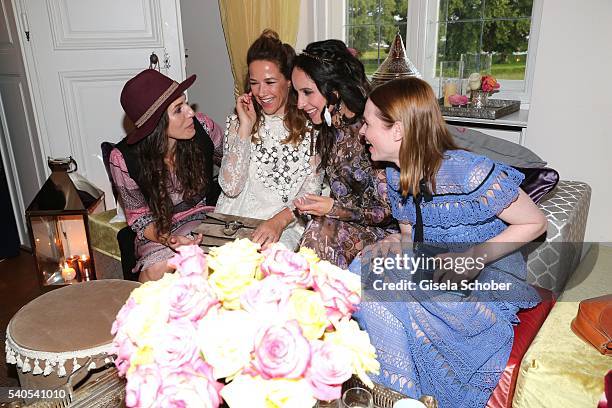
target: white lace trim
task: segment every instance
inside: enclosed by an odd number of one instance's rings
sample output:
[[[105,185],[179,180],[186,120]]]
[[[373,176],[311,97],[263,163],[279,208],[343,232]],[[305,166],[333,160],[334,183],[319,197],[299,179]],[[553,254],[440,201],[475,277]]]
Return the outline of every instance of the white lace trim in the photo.
[[[104,359],[104,363],[107,364],[114,361],[113,356],[109,354],[112,348],[112,343],[92,348],[67,352],[48,352],[30,349],[19,346],[13,340],[11,336],[9,327],[7,327],[6,334],[5,350],[6,354],[6,362],[10,364],[16,364],[19,369],[24,373],[32,372],[33,375],[42,374],[47,377],[52,372],[56,372],[59,378],[66,375],[65,362],[72,359],[73,368],[72,373],[81,367],[78,360],[88,359],[90,357],[102,354],[108,355]],[[92,361],[86,369],[90,370],[97,368],[95,361]],[[44,361],[44,369],[40,367],[40,360]],[[33,367],[30,360],[33,360]]]

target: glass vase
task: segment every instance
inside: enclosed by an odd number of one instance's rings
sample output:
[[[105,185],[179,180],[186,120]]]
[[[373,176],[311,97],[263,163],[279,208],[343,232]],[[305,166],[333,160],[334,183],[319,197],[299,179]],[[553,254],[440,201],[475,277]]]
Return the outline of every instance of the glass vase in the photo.
[[[488,102],[489,92],[486,92],[482,90],[471,90],[470,99],[470,103],[472,107],[477,108],[483,108],[487,106]]]
[[[453,95],[462,94],[462,87],[463,65],[463,61],[440,61],[439,82],[439,90],[438,94],[442,101],[443,106],[448,107],[452,106],[448,98]]]

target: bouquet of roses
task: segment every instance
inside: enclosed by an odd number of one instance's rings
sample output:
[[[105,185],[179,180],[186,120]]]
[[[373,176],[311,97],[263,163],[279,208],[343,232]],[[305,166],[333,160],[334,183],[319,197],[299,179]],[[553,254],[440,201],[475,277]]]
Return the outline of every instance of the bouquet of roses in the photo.
[[[165,275],[160,281],[149,282],[134,290],[113,323],[115,363],[120,375],[127,377],[126,403],[129,407],[176,406],[218,407],[222,399],[231,407],[312,407],[317,400],[332,400],[340,397],[342,383],[355,374],[366,384],[372,385],[366,372],[378,372],[379,365],[368,335],[350,318],[360,300],[359,277],[317,258],[313,251],[305,248],[296,253],[278,243],[261,252],[258,245],[244,238],[213,249],[207,257],[198,246],[183,246],[171,261],[177,273]]]
[[[499,84],[494,76],[490,75],[482,75],[477,72],[470,74],[468,81],[468,90],[481,90],[487,93],[492,93],[496,92],[500,88],[500,84]]]

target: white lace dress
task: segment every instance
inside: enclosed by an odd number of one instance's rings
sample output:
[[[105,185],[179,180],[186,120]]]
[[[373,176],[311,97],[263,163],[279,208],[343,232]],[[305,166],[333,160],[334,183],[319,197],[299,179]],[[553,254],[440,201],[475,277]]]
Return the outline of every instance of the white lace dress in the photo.
[[[284,126],[282,117],[263,115],[264,120],[258,131],[259,143],[252,143],[250,138],[243,141],[238,134],[239,121],[235,114],[227,117],[224,141],[224,152],[218,180],[223,191],[217,202],[216,211],[221,213],[263,219],[267,220],[287,207],[294,211],[293,200],[308,193],[320,195],[323,173],[316,171],[319,160],[317,155],[311,155],[311,133],[307,134],[303,141],[297,146],[281,143],[289,134]],[[280,241],[292,249],[296,249],[304,230],[304,221],[296,218],[282,233]]]

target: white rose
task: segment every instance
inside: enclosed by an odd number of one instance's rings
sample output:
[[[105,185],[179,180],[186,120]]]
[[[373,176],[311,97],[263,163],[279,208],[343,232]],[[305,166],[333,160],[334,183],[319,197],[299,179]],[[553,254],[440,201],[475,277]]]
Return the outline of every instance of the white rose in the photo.
[[[255,334],[258,327],[252,315],[242,310],[230,311],[222,310],[218,313],[210,313],[199,322],[198,329],[198,344],[206,362],[212,366],[215,378],[230,378],[241,372],[244,367],[249,364],[251,352],[253,351]]]
[[[313,396],[307,381],[303,379],[295,380],[280,379],[264,380],[260,377],[253,377],[246,375],[240,375],[221,390],[221,395],[230,407],[273,407],[296,408],[311,408],[317,403]]]
[[[476,90],[480,89],[481,85],[482,76],[480,73],[476,72],[471,74],[468,78],[468,86],[470,90]]]
[[[266,392],[265,381],[259,377],[253,377],[249,375],[240,375],[221,389],[221,395],[224,401],[231,407],[266,407]]]

